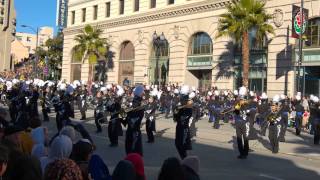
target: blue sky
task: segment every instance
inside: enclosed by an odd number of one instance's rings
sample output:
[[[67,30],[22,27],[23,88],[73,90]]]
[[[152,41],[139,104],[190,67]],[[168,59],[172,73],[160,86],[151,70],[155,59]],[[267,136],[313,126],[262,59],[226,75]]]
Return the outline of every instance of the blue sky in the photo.
[[[14,0],[17,17],[17,32],[33,32],[27,28],[22,28],[21,26],[22,24],[29,25],[35,28],[37,27],[46,26],[50,26],[55,28],[55,24],[56,10],[56,0]],[[56,33],[56,29],[55,29],[55,33]]]

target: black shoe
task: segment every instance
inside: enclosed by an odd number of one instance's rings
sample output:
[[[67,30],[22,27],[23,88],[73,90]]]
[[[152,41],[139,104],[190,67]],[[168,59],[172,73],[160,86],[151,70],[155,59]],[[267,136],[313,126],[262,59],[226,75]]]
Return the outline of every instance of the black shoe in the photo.
[[[96,130],[96,133],[101,133],[103,131],[101,130]]]
[[[246,159],[247,157],[243,155],[240,155],[236,158],[241,159]]]
[[[117,147],[118,145],[119,144],[115,144],[111,143],[110,145],[109,143],[109,147]]]

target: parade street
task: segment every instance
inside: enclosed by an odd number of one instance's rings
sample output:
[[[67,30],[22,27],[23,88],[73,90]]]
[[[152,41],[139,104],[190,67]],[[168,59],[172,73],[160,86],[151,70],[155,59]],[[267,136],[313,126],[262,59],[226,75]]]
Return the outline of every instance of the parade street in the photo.
[[[289,128],[286,137],[286,143],[280,143],[280,152],[274,155],[269,149],[269,142],[268,138],[257,134],[256,140],[250,140],[250,147],[251,151],[249,154],[248,159],[242,160],[237,159],[238,152],[235,137],[235,130],[229,122],[228,124],[221,122],[221,129],[213,129],[207,118],[204,118],[196,123],[197,130],[197,136],[193,142],[193,150],[188,152],[190,155],[197,155],[200,159],[200,176],[202,180],[227,179],[247,180],[254,179],[256,180],[261,179],[285,180],[316,179],[320,179],[320,147],[313,145],[311,135],[304,133],[298,138],[294,133],[294,129]],[[175,124],[171,119],[164,119],[160,113],[156,122],[157,133],[155,143],[151,144],[146,143],[145,126],[142,126],[143,131],[143,145],[145,169],[148,179],[155,180],[165,159],[172,156],[179,157],[174,144],[175,128]],[[111,173],[118,161],[125,157],[124,141],[124,137],[120,137],[119,147],[109,147],[109,140],[107,137],[107,129],[105,124],[102,133],[96,135],[93,117],[93,111],[87,111],[88,120],[84,121],[75,120],[80,118],[80,113],[76,110],[76,117],[73,121],[83,123],[91,135],[97,147],[96,153],[102,156],[102,157],[107,164]],[[50,135],[57,132],[54,118],[56,114],[52,113],[50,122],[44,122],[43,126],[48,126]]]

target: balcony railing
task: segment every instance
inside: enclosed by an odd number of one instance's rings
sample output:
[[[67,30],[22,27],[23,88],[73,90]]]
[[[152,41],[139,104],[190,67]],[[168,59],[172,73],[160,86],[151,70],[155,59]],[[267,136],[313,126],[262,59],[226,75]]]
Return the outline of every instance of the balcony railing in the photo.
[[[209,66],[212,66],[212,62],[213,60],[212,55],[202,55],[200,56],[188,56],[187,66],[190,67]]]

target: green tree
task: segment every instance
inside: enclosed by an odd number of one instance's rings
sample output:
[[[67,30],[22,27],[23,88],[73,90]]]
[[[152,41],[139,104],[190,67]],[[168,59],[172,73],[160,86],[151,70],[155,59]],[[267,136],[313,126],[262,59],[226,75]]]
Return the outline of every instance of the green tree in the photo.
[[[258,41],[262,42],[265,36],[269,33],[274,34],[274,29],[272,25],[268,24],[268,20],[269,20],[273,17],[266,12],[265,6],[265,2],[257,0],[233,0],[231,4],[227,8],[227,12],[221,15],[219,20],[218,27],[218,32],[216,38],[227,36],[233,38],[239,45],[241,42],[242,54],[242,82],[243,86],[248,87],[249,77],[249,68],[250,64],[249,55],[250,50],[249,43],[249,32],[252,28],[256,28],[257,32],[256,37]]]
[[[95,28],[89,25],[86,25],[80,34],[76,35],[75,40],[77,44],[73,47],[72,52],[72,58],[77,61],[81,61],[83,64],[85,60],[88,60],[89,64],[89,73],[88,80],[89,86],[91,85],[93,73],[93,67],[97,62],[99,58],[103,58],[104,60],[108,47],[108,43],[106,38],[102,38],[101,36],[103,31],[99,29],[96,26]]]

